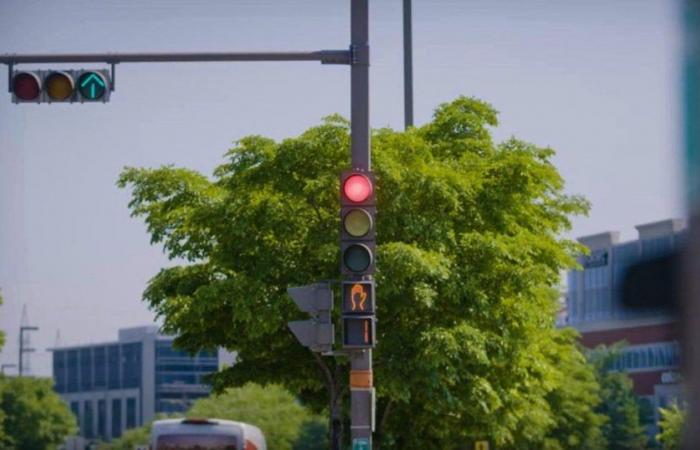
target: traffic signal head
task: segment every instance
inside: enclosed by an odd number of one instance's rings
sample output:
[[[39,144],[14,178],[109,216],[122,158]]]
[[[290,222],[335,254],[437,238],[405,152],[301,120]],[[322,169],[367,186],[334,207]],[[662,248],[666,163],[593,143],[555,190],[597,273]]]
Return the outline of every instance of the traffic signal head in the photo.
[[[111,79],[107,70],[38,70],[34,71],[15,71],[12,75],[12,84],[13,102],[17,103],[70,102],[92,102],[99,101],[104,102],[108,101],[111,88]]]
[[[374,274],[375,264],[375,216],[376,212],[375,201],[375,178],[370,172],[351,171],[344,172],[341,176],[341,273],[348,275],[362,276]]]
[[[333,293],[328,283],[317,283],[310,285],[288,288],[287,292],[301,311],[309,313],[313,317],[309,320],[304,320],[288,322],[288,326],[299,342],[312,351],[322,353],[332,351],[334,340],[334,327],[331,320],[331,313],[333,306]]]

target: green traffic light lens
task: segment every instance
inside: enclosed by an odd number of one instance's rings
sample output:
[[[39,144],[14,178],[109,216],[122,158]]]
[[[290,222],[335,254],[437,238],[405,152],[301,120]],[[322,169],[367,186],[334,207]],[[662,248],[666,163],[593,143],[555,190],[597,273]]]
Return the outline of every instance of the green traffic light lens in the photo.
[[[99,100],[104,96],[106,89],[106,81],[104,77],[101,73],[93,71],[86,72],[81,75],[78,80],[78,90],[83,98],[89,100]]]
[[[368,269],[372,261],[371,252],[367,246],[360,244],[353,244],[346,248],[343,255],[343,259],[346,267],[353,272],[362,272]]]
[[[345,215],[343,222],[344,228],[347,233],[354,237],[361,237],[367,235],[371,229],[372,225],[372,219],[369,213],[362,209],[354,209]]]

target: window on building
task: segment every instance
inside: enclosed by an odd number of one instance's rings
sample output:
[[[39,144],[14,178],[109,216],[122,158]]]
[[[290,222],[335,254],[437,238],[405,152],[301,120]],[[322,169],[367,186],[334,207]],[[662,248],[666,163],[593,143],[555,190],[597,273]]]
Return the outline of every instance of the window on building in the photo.
[[[53,351],[53,375],[55,383],[54,389],[59,393],[65,393],[67,388],[66,383],[67,383],[66,376],[66,355],[65,351]]]
[[[93,423],[94,419],[93,403],[89,400],[84,401],[83,410],[83,414],[84,418],[83,423],[83,436],[89,439],[95,438]]]
[[[133,343],[129,344],[123,344],[121,349],[123,365],[123,388],[136,388],[140,386],[141,378],[141,343]]]
[[[136,399],[131,397],[126,400],[126,429],[134,428],[137,426],[136,403]]]
[[[121,386],[121,378],[120,374],[121,370],[120,357],[120,349],[119,345],[112,345],[107,347],[108,369],[108,385],[109,389],[119,389]]]
[[[70,409],[74,416],[75,416],[77,424],[81,424],[80,419],[79,402],[75,401],[71,402],[70,403]]]
[[[100,347],[95,347],[93,356],[94,364],[93,372],[94,374],[94,385],[95,389],[103,389],[107,387],[107,363],[106,348],[102,346]]]
[[[99,438],[104,439],[108,438],[106,431],[106,420],[107,422],[106,413],[106,401],[103,399],[97,401],[97,433]]]
[[[92,354],[92,348],[84,348],[80,350],[80,383],[81,391],[88,391],[92,390],[92,371],[93,367]]]
[[[643,240],[641,241],[642,245],[642,255],[644,258],[648,258],[660,255],[669,252],[672,248],[672,235],[669,235],[656,238]]]
[[[615,370],[623,371],[637,369],[661,369],[679,366],[679,344],[674,342],[659,344],[652,344],[648,346],[637,346],[623,349],[619,358],[616,359],[612,365]]]
[[[119,438],[122,433],[122,399],[112,399],[111,414],[111,432],[112,438]]]
[[[167,373],[165,374],[157,374],[156,379],[156,384],[198,384],[196,375],[191,373],[190,374],[180,373]]]
[[[79,375],[78,354],[78,350],[68,350],[67,353],[67,392],[77,392],[79,389]]]

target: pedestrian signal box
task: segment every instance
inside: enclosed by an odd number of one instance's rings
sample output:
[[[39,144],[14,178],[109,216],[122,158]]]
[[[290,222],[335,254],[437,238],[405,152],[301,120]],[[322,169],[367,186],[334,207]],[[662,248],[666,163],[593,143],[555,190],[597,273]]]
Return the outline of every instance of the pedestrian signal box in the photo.
[[[345,315],[366,315],[375,313],[374,296],[374,282],[371,280],[365,280],[361,281],[343,281],[342,286],[342,313]]]
[[[375,343],[376,324],[374,316],[343,316],[343,344],[344,348],[370,348],[374,347]]]

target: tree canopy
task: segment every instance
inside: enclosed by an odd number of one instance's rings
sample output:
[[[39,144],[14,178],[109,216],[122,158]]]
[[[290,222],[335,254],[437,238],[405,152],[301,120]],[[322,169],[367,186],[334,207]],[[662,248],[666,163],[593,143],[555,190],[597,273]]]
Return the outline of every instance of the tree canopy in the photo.
[[[666,408],[659,408],[661,419],[659,423],[660,431],[656,436],[656,438],[664,450],[680,450],[681,448],[683,429],[686,417],[686,411],[675,402]]]
[[[474,438],[487,437],[500,448],[535,446],[577,424],[595,424],[594,399],[577,392],[583,404],[574,417],[563,416],[553,407],[568,402],[566,366],[585,382],[591,381],[580,366],[580,352],[567,332],[553,329],[560,272],[575,265],[573,255],[583,249],[576,243],[560,236],[569,229],[571,216],[587,212],[587,201],[564,193],[564,182],[551,161],[555,151],[512,138],[496,144],[490,130],[497,125],[497,113],[487,102],[462,97],[438,107],[431,122],[404,132],[385,129],[372,132],[373,170],[377,178],[377,272],[378,344],[374,356],[378,401],[378,435],[383,446],[399,448],[450,448]],[[238,351],[238,363],[213,378],[217,390],[252,382],[281,384],[319,412],[330,403],[328,392],[347,394],[348,362],[342,358],[321,358],[297,343],[285,323],[303,317],[286,294],[286,287],[339,278],[339,173],[349,166],[349,122],[333,116],[297,137],[279,141],[252,135],[239,140],[210,178],[184,167],[125,168],[117,184],[131,188],[131,215],[144,218],[151,239],[179,264],[161,270],[150,281],[143,298],[164,321],[164,331],[178,335],[176,344],[191,351],[219,346]]]
[[[606,420],[602,428],[602,432],[608,443],[608,450],[634,450],[645,448],[648,440],[647,434],[641,422],[641,414],[639,402],[633,391],[633,383],[629,376],[623,372],[611,371],[610,368],[615,360],[621,356],[621,350],[626,343],[621,342],[611,347],[600,345],[589,352],[588,356],[596,370],[600,391],[600,403],[597,408],[597,412],[605,416]]]
[[[320,450],[328,448],[324,438],[326,431],[319,417],[313,415],[296,401],[294,397],[285,389],[276,385],[261,386],[253,384],[248,384],[240,388],[227,389],[224,393],[197,400],[186,415],[190,417],[207,417],[240,421],[256,425],[264,432],[269,449],[292,450],[296,448],[308,450]],[[319,429],[320,424],[321,434],[312,432]]]
[[[0,448],[8,450],[39,449],[56,449],[67,437],[78,432],[75,418],[61,398],[52,389],[53,382],[49,379],[25,377],[0,377],[0,410],[5,414],[0,428],[4,429],[4,434],[0,443]]]

